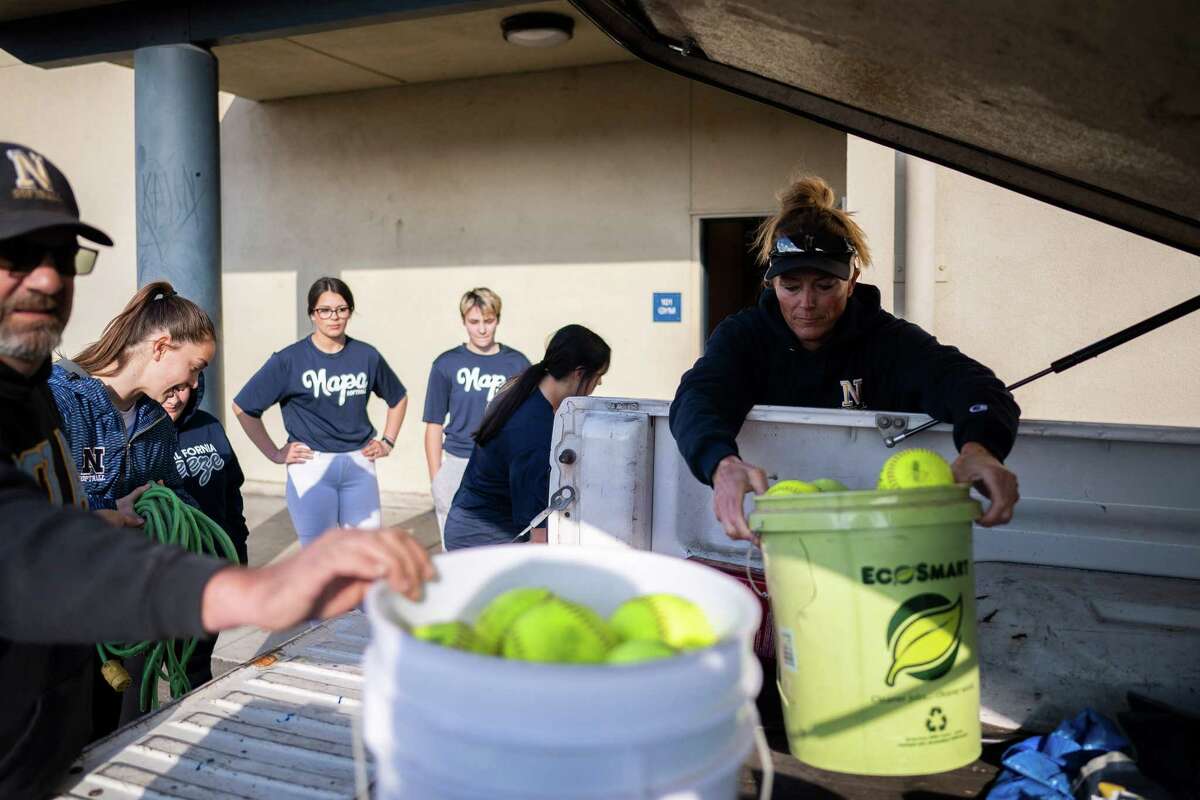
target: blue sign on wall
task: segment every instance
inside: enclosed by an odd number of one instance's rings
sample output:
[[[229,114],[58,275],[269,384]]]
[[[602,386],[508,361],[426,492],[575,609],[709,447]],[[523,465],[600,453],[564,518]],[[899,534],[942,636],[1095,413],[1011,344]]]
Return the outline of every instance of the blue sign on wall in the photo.
[[[654,292],[653,297],[653,314],[652,318],[654,322],[681,322],[681,292]]]

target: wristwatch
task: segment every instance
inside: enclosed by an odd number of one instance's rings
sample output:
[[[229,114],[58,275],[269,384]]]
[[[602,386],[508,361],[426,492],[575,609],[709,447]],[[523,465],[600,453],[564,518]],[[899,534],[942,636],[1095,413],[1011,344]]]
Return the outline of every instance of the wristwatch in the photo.
[[[381,435],[381,440],[388,445],[389,449],[394,449],[396,443],[385,435]]]

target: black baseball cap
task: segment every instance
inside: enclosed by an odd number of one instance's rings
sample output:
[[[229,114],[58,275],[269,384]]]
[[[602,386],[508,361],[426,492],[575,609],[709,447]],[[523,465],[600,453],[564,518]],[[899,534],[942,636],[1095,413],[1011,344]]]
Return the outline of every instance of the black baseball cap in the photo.
[[[94,243],[110,246],[114,243],[108,235],[80,220],[78,207],[71,187],[66,177],[50,160],[31,148],[16,143],[0,142],[0,241],[48,229],[61,229],[70,231]]]
[[[820,271],[847,281],[852,273],[851,261],[856,252],[853,246],[846,238],[824,234],[794,234],[790,236],[778,234],[770,252],[768,268],[764,276],[764,281],[793,270],[808,269]]]

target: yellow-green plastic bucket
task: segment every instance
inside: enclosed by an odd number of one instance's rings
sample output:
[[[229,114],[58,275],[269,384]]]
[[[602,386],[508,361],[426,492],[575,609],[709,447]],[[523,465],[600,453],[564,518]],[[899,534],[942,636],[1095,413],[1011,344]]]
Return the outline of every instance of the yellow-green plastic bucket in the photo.
[[[971,524],[981,511],[965,485],[889,491],[863,491],[757,497],[750,527],[760,532],[777,638],[780,689],[791,752],[797,759],[820,769],[870,775],[912,775],[947,771],[970,763],[980,756],[979,688]]]

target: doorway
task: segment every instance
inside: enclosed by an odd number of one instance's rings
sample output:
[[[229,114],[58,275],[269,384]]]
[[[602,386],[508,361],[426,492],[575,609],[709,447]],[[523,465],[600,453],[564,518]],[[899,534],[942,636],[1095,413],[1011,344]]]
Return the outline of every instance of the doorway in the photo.
[[[765,216],[744,217],[707,218],[700,220],[700,245],[705,284],[704,327],[706,340],[721,321],[731,314],[756,304],[762,288],[763,269],[757,264],[752,251],[754,237]]]

